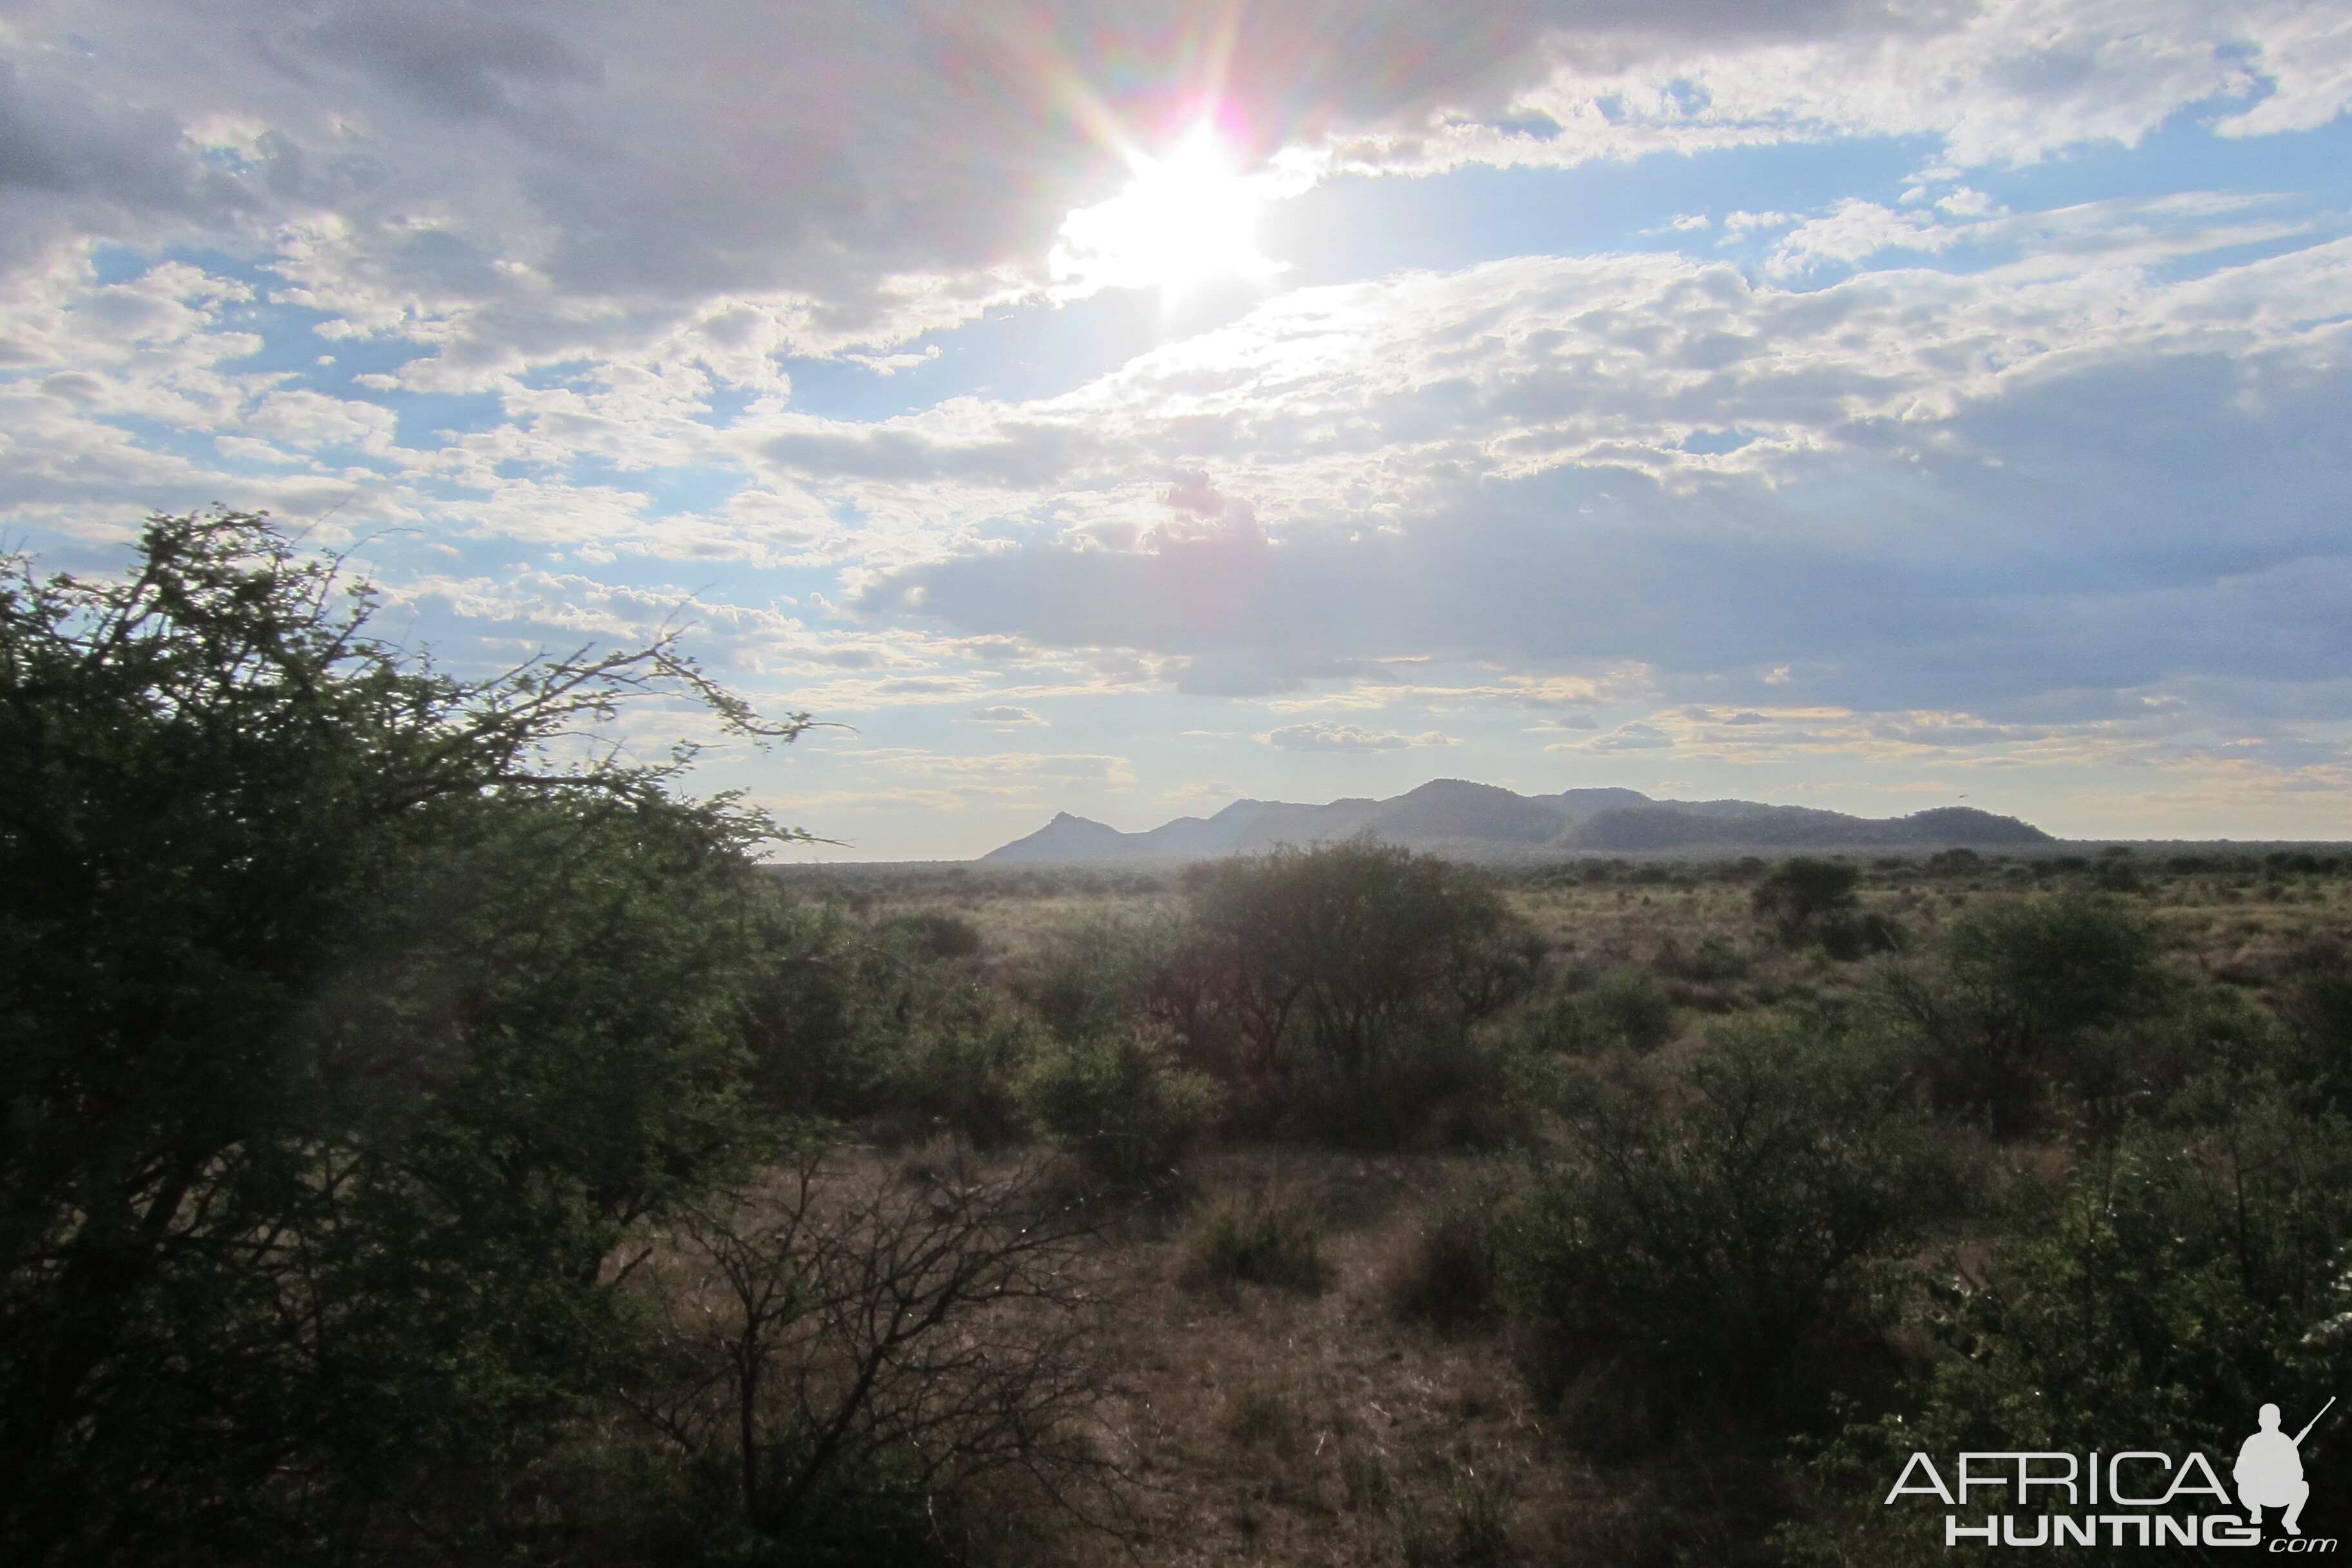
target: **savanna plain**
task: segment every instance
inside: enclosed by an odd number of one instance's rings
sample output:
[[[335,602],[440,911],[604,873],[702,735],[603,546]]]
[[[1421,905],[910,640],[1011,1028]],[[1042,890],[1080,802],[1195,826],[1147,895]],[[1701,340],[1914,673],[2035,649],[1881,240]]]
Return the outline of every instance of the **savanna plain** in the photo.
[[[2352,1384],[2352,857],[2340,848],[2190,846],[1468,867],[1361,838],[1164,870],[761,865],[775,827],[736,801],[693,799],[677,767],[559,759],[564,736],[655,690],[762,726],[667,646],[460,680],[369,633],[371,605],[251,515],[156,518],[124,580],[13,579],[5,592],[5,1058],[0,1548],[20,1563],[1073,1564],[1891,1564],[1943,1560],[1942,1511],[1881,1502],[1913,1451],[2233,1451],[2265,1401],[2300,1417]],[[2352,1487],[2351,1447],[2323,1423],[2303,1447],[2317,1534]]]
[[[978,1145],[1075,1161],[1150,1195],[1096,1246],[1105,1294],[1097,1435],[1119,1452],[1138,1561],[1159,1563],[1898,1563],[1942,1556],[1940,1506],[1908,1518],[1881,1502],[1910,1452],[2174,1445],[2227,1456],[2272,1387],[2315,1411],[2337,1375],[2349,1167],[2336,1075],[2352,1047],[2352,858],[2319,850],[2144,846],[2030,854],[1580,863],[1482,871],[1356,842],[1178,870],[803,868],[782,879],[836,920],[911,952],[901,974],[1012,1013],[1032,1035],[1005,1064],[1002,1130]],[[942,1103],[888,1126],[856,1158],[919,1172],[981,1125]],[[2317,1438],[2304,1449],[2316,1490],[2335,1470]]]

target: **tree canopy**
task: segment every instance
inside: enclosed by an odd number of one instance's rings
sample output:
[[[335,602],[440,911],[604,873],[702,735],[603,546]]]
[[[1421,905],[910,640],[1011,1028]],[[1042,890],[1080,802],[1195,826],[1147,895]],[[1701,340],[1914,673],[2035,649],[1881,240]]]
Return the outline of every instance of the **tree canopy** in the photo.
[[[748,850],[782,830],[733,798],[692,802],[672,793],[677,766],[625,766],[608,752],[559,763],[562,747],[638,692],[685,692],[742,731],[789,742],[810,720],[761,722],[665,641],[635,651],[536,659],[489,679],[457,679],[371,632],[373,595],[247,512],[153,517],[120,579],[40,578],[19,558],[0,587],[0,1555],[13,1562],[213,1562],[352,1551],[404,1490],[446,1479],[531,1428],[517,1414],[561,1403],[604,1310],[593,1286],[617,1229],[739,1151],[744,1131],[736,993],[759,919]]]

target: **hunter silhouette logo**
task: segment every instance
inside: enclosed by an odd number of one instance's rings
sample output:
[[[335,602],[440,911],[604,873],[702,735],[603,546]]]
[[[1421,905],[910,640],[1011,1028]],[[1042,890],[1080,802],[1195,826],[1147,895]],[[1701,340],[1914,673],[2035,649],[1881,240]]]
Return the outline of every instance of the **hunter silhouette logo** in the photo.
[[[1959,1453],[1950,1485],[1927,1453],[1914,1451],[1884,1502],[1890,1507],[1905,1496],[1934,1497],[1953,1510],[1944,1517],[1947,1547],[1976,1542],[2013,1547],[2064,1546],[2252,1547],[2286,1554],[2333,1553],[2336,1539],[2305,1537],[2299,1522],[2312,1489],[2304,1476],[2300,1446],[2337,1402],[2333,1396],[2297,1433],[2286,1435],[2278,1405],[2265,1403],[2257,1413],[2258,1429],[2242,1442],[2232,1471],[2238,1512],[2208,1511],[2233,1501],[2206,1455],[2192,1451],[2178,1460],[2158,1450],[2078,1453],[2061,1451],[1974,1451]],[[1979,1516],[1983,1523],[1966,1522],[1963,1512],[1982,1490],[2000,1494],[2011,1511]],[[2264,1541],[2263,1514],[2274,1508],[2281,1534]]]
[[[2260,1527],[2263,1509],[2275,1506],[2284,1510],[2279,1522],[2290,1536],[2300,1536],[2299,1519],[2310,1492],[2302,1472],[2299,1445],[2336,1400],[2333,1397],[2292,1439],[2280,1432],[2280,1408],[2274,1404],[2263,1404],[2258,1414],[2259,1430],[2246,1438],[2232,1471],[2250,1524]]]

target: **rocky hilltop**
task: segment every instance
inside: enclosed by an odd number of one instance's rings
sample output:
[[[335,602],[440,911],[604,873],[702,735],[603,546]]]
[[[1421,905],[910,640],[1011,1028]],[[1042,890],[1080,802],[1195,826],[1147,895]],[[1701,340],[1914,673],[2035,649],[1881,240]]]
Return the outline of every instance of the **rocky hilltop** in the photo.
[[[1344,838],[1367,830],[1387,843],[1463,859],[1513,860],[1590,854],[1653,853],[1698,854],[1884,848],[2001,847],[2052,844],[2052,837],[2024,821],[1966,807],[1937,807],[1895,818],[1864,818],[1832,811],[1732,800],[1693,802],[1657,800],[1628,788],[1590,788],[1531,796],[1465,780],[1437,780],[1390,800],[1350,798],[1318,805],[1239,800],[1209,817],[1181,817],[1145,832],[1129,834],[1065,812],[1034,833],[989,852],[982,860],[1000,864],[1202,859]]]

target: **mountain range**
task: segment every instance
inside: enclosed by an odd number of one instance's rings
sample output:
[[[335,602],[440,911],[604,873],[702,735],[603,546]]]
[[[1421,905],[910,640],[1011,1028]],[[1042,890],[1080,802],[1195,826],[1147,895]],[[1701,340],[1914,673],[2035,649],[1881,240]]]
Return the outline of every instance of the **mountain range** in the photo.
[[[1694,802],[1658,800],[1631,789],[1602,787],[1533,795],[1472,782],[1445,778],[1386,800],[1347,798],[1318,805],[1244,799],[1207,817],[1181,817],[1141,833],[1129,833],[1065,812],[1038,830],[980,858],[994,864],[1202,859],[1343,838],[1367,831],[1386,843],[1464,860],[1543,859],[1580,854],[1742,852],[1879,848],[2010,847],[2053,843],[2052,836],[2019,819],[1959,806],[1933,807],[1899,818],[1870,819],[1826,810],[1734,800]]]

